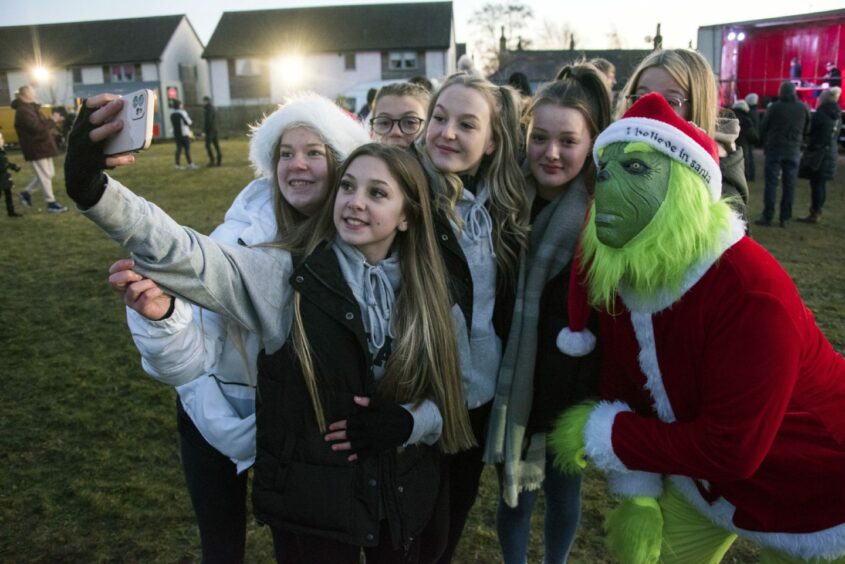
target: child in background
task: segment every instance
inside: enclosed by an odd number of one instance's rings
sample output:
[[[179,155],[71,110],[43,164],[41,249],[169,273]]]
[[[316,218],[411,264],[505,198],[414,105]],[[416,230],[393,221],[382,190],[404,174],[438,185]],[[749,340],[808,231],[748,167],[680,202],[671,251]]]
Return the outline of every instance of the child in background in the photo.
[[[18,214],[14,207],[12,192],[14,185],[11,175],[8,171],[20,172],[20,168],[18,165],[8,160],[5,151],[5,142],[1,132],[0,134],[0,188],[3,192],[8,217],[13,218],[22,217],[22,214]]]
[[[406,82],[386,85],[379,89],[374,101],[372,116],[369,122],[374,138],[383,143],[403,148],[407,148],[414,142],[421,132],[430,97],[430,93],[419,85]]]

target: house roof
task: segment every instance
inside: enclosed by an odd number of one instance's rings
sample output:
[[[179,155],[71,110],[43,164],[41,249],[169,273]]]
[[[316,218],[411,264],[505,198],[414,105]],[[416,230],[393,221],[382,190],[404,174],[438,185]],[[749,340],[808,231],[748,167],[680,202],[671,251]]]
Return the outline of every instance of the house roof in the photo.
[[[40,50],[40,57],[44,64],[56,67],[158,61],[184,15],[139,18],[5,27],[0,27],[0,69],[10,70],[26,68],[36,63],[36,44]]]
[[[643,58],[651,52],[650,50],[629,50],[618,49],[614,50],[528,50],[508,51],[504,62],[496,73],[491,76],[490,80],[496,83],[506,83],[511,74],[518,71],[524,73],[532,83],[541,83],[551,81],[557,73],[564,65],[573,63],[580,59],[604,58],[613,64],[616,68],[617,88],[621,88]]]
[[[394,4],[350,5],[236,12],[224,12],[203,54],[204,58],[229,58],[237,56],[264,56],[293,49],[303,52],[328,52],[373,51],[396,49],[413,49],[448,48],[452,40],[452,1],[444,2]]]

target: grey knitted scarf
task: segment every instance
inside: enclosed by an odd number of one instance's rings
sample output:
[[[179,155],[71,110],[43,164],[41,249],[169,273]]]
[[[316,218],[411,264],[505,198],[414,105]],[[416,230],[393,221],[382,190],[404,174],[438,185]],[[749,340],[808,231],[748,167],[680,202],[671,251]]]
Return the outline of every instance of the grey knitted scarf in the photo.
[[[540,301],[545,285],[568,265],[573,255],[586,212],[589,198],[583,179],[580,175],[554,200],[540,212],[533,224],[528,250],[521,255],[514,312],[507,345],[500,368],[485,450],[485,462],[503,464],[502,491],[505,502],[513,508],[517,505],[519,491],[538,489],[543,483],[546,452],[545,436],[542,432],[526,438],[525,433],[532,406]]]

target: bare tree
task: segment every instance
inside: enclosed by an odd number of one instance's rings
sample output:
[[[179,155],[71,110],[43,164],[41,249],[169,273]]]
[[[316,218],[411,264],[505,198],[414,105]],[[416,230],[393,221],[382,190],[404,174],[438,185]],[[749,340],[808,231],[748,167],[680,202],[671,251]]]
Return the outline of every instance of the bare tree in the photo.
[[[506,42],[505,47],[509,49],[515,49],[518,45],[525,49],[530,43],[530,38],[523,37],[521,32],[529,30],[529,23],[534,17],[533,10],[526,4],[515,0],[510,2],[486,3],[473,13],[469,26],[476,31],[478,39],[475,43],[476,50],[481,54],[485,71],[492,74],[498,67],[499,61],[500,37],[504,36]]]
[[[568,22],[554,22],[546,20],[542,24],[538,34],[537,46],[546,49],[570,49],[574,50],[581,41],[581,39],[573,29]]]
[[[611,49],[623,49],[623,42],[619,33],[618,29],[615,25],[611,27],[611,32],[607,34],[609,47]]]

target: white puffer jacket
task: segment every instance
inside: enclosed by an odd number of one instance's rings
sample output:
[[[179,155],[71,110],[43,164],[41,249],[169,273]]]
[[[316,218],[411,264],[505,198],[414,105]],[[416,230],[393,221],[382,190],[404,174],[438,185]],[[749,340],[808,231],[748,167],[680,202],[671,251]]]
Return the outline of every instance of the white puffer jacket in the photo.
[[[164,321],[151,321],[127,307],[128,325],[134,341],[142,357],[142,366],[149,375],[162,382],[175,386],[185,410],[206,441],[236,464],[239,473],[253,465],[255,454],[255,363],[261,343],[256,335],[241,328],[238,324],[177,298],[173,314]],[[275,240],[277,231],[273,209],[273,187],[265,177],[252,182],[239,194],[226,214],[224,222],[209,236],[222,243],[253,245]]]

